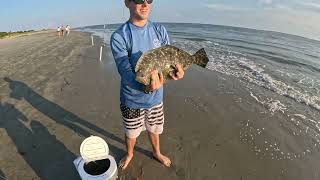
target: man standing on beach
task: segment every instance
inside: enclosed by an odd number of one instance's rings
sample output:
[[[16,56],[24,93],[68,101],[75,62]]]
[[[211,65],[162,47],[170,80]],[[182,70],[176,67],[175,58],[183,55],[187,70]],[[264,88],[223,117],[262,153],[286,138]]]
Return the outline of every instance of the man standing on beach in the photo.
[[[60,37],[61,33],[60,35],[61,31],[60,33],[61,29],[60,25],[57,29],[58,36]]]
[[[60,30],[61,34],[61,36],[64,36],[64,31],[65,29],[63,25],[62,25]]]
[[[133,156],[133,152],[136,139],[140,134],[143,131],[147,129],[149,138],[152,145],[154,157],[167,167],[171,166],[171,160],[160,152],[160,143],[159,136],[163,131],[164,120],[163,101],[163,83],[164,79],[162,74],[157,71],[153,71],[151,77],[151,83],[149,86],[145,86],[135,80],[135,66],[140,56],[145,52],[152,49],[169,44],[169,38],[166,30],[162,25],[151,22],[148,18],[153,0],[125,0],[125,4],[130,12],[130,16],[129,20],[116,30],[113,34],[110,42],[113,55],[121,78],[120,97],[121,106],[120,107],[123,119],[123,123],[125,128],[125,135],[127,150],[127,154],[120,163],[121,168],[125,170]],[[179,65],[176,65],[177,72],[176,75],[172,77],[175,80],[181,79],[184,74],[183,68]]]
[[[65,29],[66,31],[66,32],[67,37],[70,33],[70,26],[68,24]]]

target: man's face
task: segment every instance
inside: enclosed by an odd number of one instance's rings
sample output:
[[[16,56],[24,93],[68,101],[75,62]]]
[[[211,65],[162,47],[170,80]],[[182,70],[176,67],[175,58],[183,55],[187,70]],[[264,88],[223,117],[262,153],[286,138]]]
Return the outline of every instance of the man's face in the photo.
[[[137,4],[132,0],[126,0],[126,5],[129,9],[130,11],[130,16],[138,20],[144,20],[148,19],[149,14],[151,10],[151,4],[149,4],[148,5],[147,0],[144,0],[144,3],[142,4]]]

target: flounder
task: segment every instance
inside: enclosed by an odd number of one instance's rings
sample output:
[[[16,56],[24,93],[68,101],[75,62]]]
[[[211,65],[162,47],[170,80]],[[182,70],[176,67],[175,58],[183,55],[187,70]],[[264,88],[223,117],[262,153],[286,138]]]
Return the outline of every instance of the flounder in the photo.
[[[145,85],[149,85],[150,83],[151,72],[154,70],[158,70],[158,72],[163,74],[165,80],[172,79],[171,75],[174,75],[176,72],[175,64],[180,64],[185,71],[191,64],[195,64],[205,68],[209,60],[205,51],[204,48],[199,50],[193,55],[190,54],[174,46],[170,45],[166,45],[155,49],[150,50],[146,52],[141,56],[137,62],[135,69],[136,75],[136,80],[141,83]]]

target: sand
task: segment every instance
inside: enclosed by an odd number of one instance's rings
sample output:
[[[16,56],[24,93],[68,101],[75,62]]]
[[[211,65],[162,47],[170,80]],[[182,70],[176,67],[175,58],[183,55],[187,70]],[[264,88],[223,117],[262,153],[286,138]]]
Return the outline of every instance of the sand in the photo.
[[[57,37],[56,32],[47,32],[11,39],[0,40],[0,140],[1,144],[0,153],[0,176],[9,179],[80,179],[72,162],[79,154],[79,148],[82,141],[90,135],[97,135],[105,139],[109,146],[111,153],[118,162],[126,153],[123,130],[119,107],[119,76],[109,49],[105,48],[102,62],[98,60],[101,40],[95,36],[96,46],[92,47],[90,34],[80,32],[73,32],[67,37]],[[319,153],[293,160],[286,159],[276,160],[259,155],[252,149],[253,145],[243,141],[242,135],[244,128],[250,127],[247,120],[268,120],[269,115],[256,113],[263,111],[264,107],[259,106],[248,99],[235,99],[237,94],[247,94],[241,91],[241,84],[232,78],[209,70],[196,67],[191,67],[186,73],[184,79],[166,84],[164,101],[165,109],[165,129],[161,137],[161,146],[162,152],[170,157],[173,163],[172,168],[166,168],[151,157],[151,147],[146,132],[142,133],[138,139],[134,157],[127,170],[119,172],[119,179],[172,180],[214,180],[246,180],[319,179]],[[279,115],[272,119],[283,118]]]

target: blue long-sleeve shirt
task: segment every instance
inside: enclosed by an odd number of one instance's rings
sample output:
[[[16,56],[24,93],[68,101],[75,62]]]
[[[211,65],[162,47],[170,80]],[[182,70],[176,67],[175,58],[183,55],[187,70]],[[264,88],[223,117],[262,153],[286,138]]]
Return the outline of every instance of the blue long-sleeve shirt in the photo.
[[[134,69],[138,60],[143,53],[149,50],[165,45],[170,44],[168,35],[166,29],[162,25],[148,21],[143,27],[139,27],[134,25],[128,21],[120,27],[112,34],[110,42],[112,51],[119,73],[121,77],[120,98],[120,102],[125,105],[131,108],[151,108],[151,107],[161,103],[163,100],[163,86],[159,89],[154,91],[150,94],[146,94],[144,91],[144,85],[140,83],[135,80],[135,73]]]

